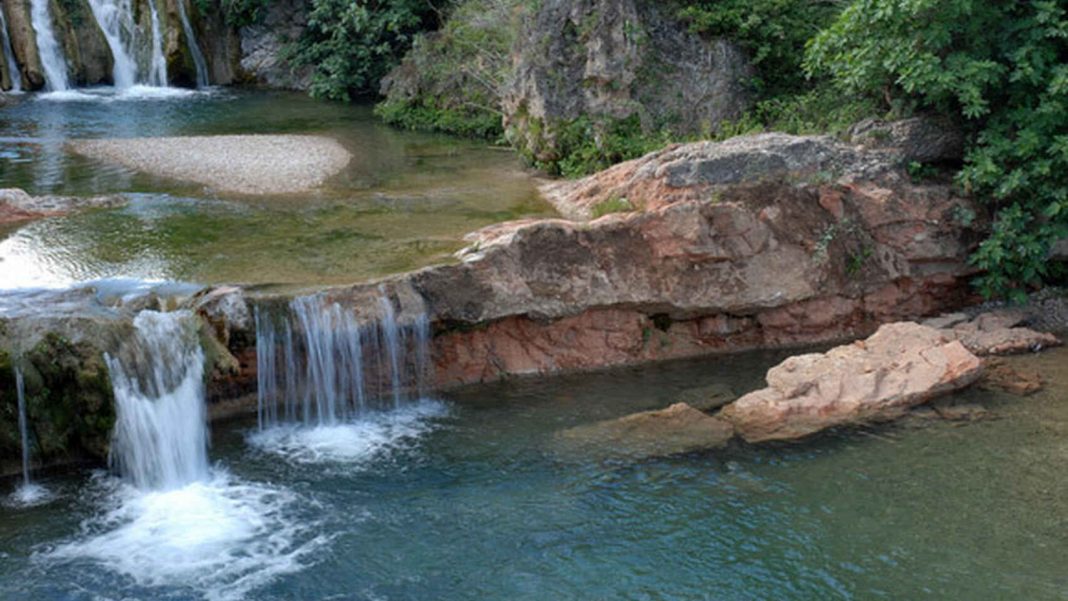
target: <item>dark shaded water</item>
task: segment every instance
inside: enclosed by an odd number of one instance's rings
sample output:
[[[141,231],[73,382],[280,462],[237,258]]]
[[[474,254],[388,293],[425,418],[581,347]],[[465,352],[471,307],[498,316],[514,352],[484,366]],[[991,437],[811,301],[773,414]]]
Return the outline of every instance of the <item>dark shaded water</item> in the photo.
[[[369,600],[596,599],[1016,599],[1068,599],[1068,471],[1068,351],[1057,350],[1029,360],[1052,379],[1046,391],[1025,399],[974,390],[956,398],[988,407],[995,419],[963,424],[909,420],[893,425],[827,435],[800,444],[751,447],[634,462],[606,461],[563,452],[554,434],[574,425],[666,405],[692,389],[718,383],[742,393],[761,384],[764,370],[782,356],[764,354],[676,363],[576,377],[517,381],[452,393],[441,403],[429,402],[339,428],[256,434],[250,421],[218,425],[212,450],[217,476],[213,483],[158,495],[131,493],[107,477],[45,481],[60,499],[36,508],[0,510],[0,599],[365,599]]]
[[[126,194],[128,207],[48,219],[0,231],[0,268],[4,272],[0,287],[59,286],[103,278],[305,286],[348,283],[444,261],[462,246],[461,236],[484,225],[522,216],[549,214],[549,208],[539,200],[533,181],[510,153],[480,143],[394,130],[375,121],[368,106],[351,106],[317,102],[297,93],[218,90],[176,97],[125,99],[76,95],[73,101],[48,100],[32,95],[17,97],[12,105],[0,107],[0,187],[21,187],[33,194]],[[317,133],[336,138],[355,155],[348,168],[315,193],[255,199],[226,197],[197,186],[166,180],[78,157],[65,151],[65,141],[80,138],[231,134],[246,133]]]

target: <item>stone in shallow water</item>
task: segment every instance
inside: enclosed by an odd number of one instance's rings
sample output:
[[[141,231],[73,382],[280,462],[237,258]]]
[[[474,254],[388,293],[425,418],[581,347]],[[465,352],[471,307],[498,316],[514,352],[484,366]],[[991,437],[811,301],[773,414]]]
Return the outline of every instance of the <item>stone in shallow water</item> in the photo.
[[[298,135],[229,135],[89,140],[72,141],[68,146],[74,152],[94,159],[113,163],[159,176],[203,184],[218,191],[252,195],[281,194],[304,192],[320,187],[327,179],[341,171],[350,162],[351,154],[336,140],[322,136]]]
[[[684,403],[676,403],[664,409],[637,413],[620,418],[572,428],[559,433],[557,438],[567,450],[606,457],[638,458],[663,456],[723,447],[733,436],[733,429],[729,423],[706,414]]]
[[[737,432],[748,442],[797,439],[835,426],[893,419],[902,416],[910,408],[934,397],[969,385],[982,374],[982,362],[957,341],[950,339],[941,331],[911,322],[886,324],[868,339],[837,347],[825,353],[815,353],[792,357],[768,371],[767,378],[769,387],[746,395],[724,408],[720,415],[733,424]]]

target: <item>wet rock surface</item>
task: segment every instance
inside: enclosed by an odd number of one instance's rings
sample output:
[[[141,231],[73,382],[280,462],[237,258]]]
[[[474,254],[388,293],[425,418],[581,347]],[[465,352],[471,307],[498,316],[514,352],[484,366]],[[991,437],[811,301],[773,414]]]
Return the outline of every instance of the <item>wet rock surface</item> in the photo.
[[[718,416],[732,423],[737,433],[748,442],[798,439],[835,426],[884,421],[901,417],[913,406],[921,404],[937,396],[968,386],[978,379],[982,372],[982,362],[957,341],[949,339],[939,331],[919,324],[905,322],[885,325],[869,338],[822,353],[793,356],[767,372],[768,388],[750,393],[724,408]]]
[[[300,38],[307,24],[306,8],[304,0],[284,0],[268,3],[263,20],[259,23],[241,28],[240,33],[240,66],[247,76],[254,81],[274,88],[300,90],[308,90],[313,69],[308,66],[297,68],[285,59],[286,46]]]

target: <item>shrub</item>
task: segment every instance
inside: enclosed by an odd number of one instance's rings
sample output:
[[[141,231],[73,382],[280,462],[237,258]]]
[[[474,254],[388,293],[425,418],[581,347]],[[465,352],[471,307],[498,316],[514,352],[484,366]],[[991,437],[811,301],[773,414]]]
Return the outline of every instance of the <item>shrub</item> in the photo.
[[[292,57],[296,64],[315,66],[310,92],[316,97],[347,101],[357,95],[377,92],[379,81],[394,66],[409,47],[415,35],[436,25],[439,8],[429,0],[311,0],[311,8],[308,14],[308,24],[304,34],[298,42]]]
[[[1022,298],[1025,292],[1056,274],[1047,257],[1053,242],[1068,234],[1068,24],[1063,3],[1050,0],[1023,0],[1016,2],[987,2],[983,0],[853,0],[832,25],[811,41],[804,64],[809,73],[830,75],[843,92],[879,99],[886,108],[916,106],[957,115],[965,121],[971,139],[964,166],[957,179],[962,188],[989,202],[997,212],[991,235],[983,242],[972,261],[985,272],[975,281],[983,295]]]

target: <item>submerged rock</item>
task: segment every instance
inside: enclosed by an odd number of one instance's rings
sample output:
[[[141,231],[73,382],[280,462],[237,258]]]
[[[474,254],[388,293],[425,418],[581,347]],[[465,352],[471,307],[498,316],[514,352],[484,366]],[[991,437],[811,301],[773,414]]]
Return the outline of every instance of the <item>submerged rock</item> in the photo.
[[[1012,364],[1000,358],[991,358],[986,360],[984,376],[980,384],[981,387],[990,390],[998,390],[1021,396],[1030,395],[1042,389],[1044,385],[1042,374],[1037,370],[1024,366]]]
[[[46,217],[62,215],[76,210],[117,207],[126,204],[126,199],[118,195],[87,197],[53,196],[32,196],[23,190],[16,188],[0,189],[0,224],[18,222]]]
[[[631,414],[620,418],[572,428],[559,433],[557,438],[568,450],[594,454],[604,457],[617,457],[638,458],[663,456],[724,447],[733,436],[733,429],[729,423],[706,414],[680,401],[664,409]]]
[[[748,442],[797,439],[836,426],[894,419],[903,415],[911,408],[939,395],[965,387],[979,378],[982,372],[982,362],[958,342],[948,338],[938,330],[917,324],[906,322],[884,325],[870,338],[823,353],[794,356],[773,368],[766,374],[769,387],[746,395],[723,409],[719,415],[732,423],[736,431]]]

